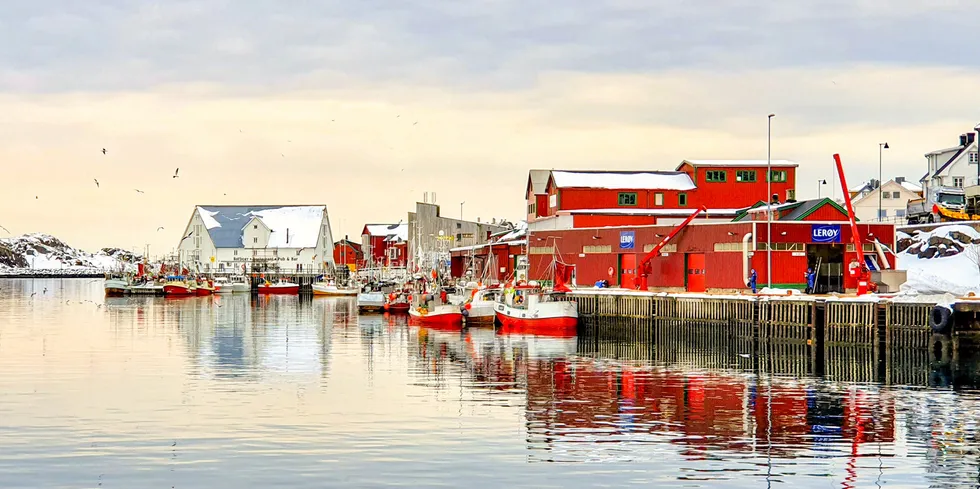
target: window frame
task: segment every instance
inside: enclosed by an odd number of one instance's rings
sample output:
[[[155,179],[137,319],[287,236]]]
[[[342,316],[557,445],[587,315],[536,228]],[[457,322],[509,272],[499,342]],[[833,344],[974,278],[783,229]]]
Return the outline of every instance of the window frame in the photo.
[[[678,193],[678,206],[681,207],[686,207],[688,206],[688,202],[687,193]]]
[[[727,183],[727,170],[706,170],[705,175],[705,179],[706,183]]]
[[[757,183],[757,170],[736,170],[736,183]],[[739,177],[743,175],[747,176],[751,175],[751,179],[742,179]]]
[[[664,193],[662,192],[658,192],[654,194],[654,200],[655,206],[662,207],[664,204]]]
[[[618,200],[618,206],[623,207],[636,207],[638,200],[638,196],[636,192],[619,192],[617,200]],[[632,203],[624,203],[624,197],[632,197]],[[627,198],[626,201],[631,200]]]
[[[785,170],[780,170],[774,169],[766,173],[770,183],[788,183],[788,172]],[[780,178],[776,179],[772,177],[779,176]]]

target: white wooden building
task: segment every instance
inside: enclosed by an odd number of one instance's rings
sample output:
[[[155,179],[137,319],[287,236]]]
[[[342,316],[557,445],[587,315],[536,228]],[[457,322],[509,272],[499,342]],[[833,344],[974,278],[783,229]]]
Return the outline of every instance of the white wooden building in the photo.
[[[178,248],[178,258],[186,269],[201,272],[233,272],[269,270],[308,272],[319,272],[333,269],[332,236],[326,205],[287,205],[283,206],[196,206],[182,235]]]
[[[940,187],[965,187],[980,183],[980,172],[978,172],[978,149],[976,137],[977,132],[969,132],[959,135],[959,142],[958,146],[937,150],[926,154],[928,172],[920,180],[925,196],[933,189]],[[980,132],[980,126],[975,130]]]
[[[852,204],[857,219],[864,222],[887,222],[906,223],[906,209],[909,200],[918,198],[922,196],[921,187],[903,179],[894,179],[886,182],[879,187],[876,181],[869,182],[860,187],[851,188]],[[879,215],[879,192],[881,196],[881,212]]]

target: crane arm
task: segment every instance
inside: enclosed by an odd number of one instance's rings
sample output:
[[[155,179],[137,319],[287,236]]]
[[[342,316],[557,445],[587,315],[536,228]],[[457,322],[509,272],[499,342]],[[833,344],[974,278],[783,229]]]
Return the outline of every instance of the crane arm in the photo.
[[[857,226],[853,209],[841,161],[839,154],[833,155],[835,161],[846,204],[851,231],[852,239],[859,259],[859,263],[863,265],[866,263],[862,244]],[[882,184],[879,181],[879,186]]]
[[[697,209],[684,221],[678,225],[659,243],[650,250],[640,261],[637,265],[637,273],[639,276],[639,288],[642,290],[647,290],[648,286],[647,278],[650,272],[650,261],[659,254],[660,250],[664,247],[683,229],[688,225],[702,212],[707,212],[706,207],[702,206]]]

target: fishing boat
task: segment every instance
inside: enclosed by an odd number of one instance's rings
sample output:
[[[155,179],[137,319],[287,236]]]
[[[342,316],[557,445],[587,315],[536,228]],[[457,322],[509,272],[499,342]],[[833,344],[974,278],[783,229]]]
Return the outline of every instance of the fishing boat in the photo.
[[[430,327],[457,328],[462,327],[463,315],[458,306],[451,304],[444,304],[432,305],[430,309],[424,304],[409,309],[410,323]]]
[[[321,282],[312,283],[313,296],[343,296],[350,297],[358,295],[358,290],[356,289],[346,288],[340,287],[332,281],[328,282]]]
[[[250,293],[251,291],[250,282],[249,284],[248,278],[243,275],[234,275],[230,277],[231,289],[232,293]]]
[[[291,295],[295,295],[299,293],[299,284],[294,283],[284,280],[279,280],[277,283],[271,283],[266,281],[258,285],[258,294],[264,294]]]
[[[384,309],[385,301],[385,296],[383,292],[379,290],[372,290],[362,292],[357,295],[358,309],[362,312],[380,312]]]
[[[410,296],[404,291],[400,292],[396,292],[389,294],[385,303],[384,310],[390,313],[404,313],[409,311],[411,307],[410,300]]]
[[[172,297],[184,297],[196,295],[196,286],[191,282],[186,281],[183,276],[168,276],[163,286],[165,296]]]
[[[461,307],[461,311],[465,319],[467,325],[493,325],[496,317],[495,306],[501,294],[501,290],[498,286],[494,288],[482,288],[474,290],[471,295]]]
[[[195,296],[206,296],[214,294],[215,288],[209,280],[202,279],[197,281],[195,292]]]
[[[233,287],[231,282],[228,278],[224,277],[216,277],[213,282],[214,290],[214,294],[229,294],[234,292]]]
[[[105,278],[104,289],[106,297],[113,297],[122,296],[127,293],[130,284],[128,279],[122,274],[117,274],[107,274]]]
[[[578,320],[577,303],[566,299],[565,294],[571,290],[566,284],[570,281],[572,268],[556,260],[553,264],[555,288],[548,292],[534,282],[519,281],[503,290],[503,300],[495,305],[495,311],[503,333],[521,333],[564,337],[576,335]]]

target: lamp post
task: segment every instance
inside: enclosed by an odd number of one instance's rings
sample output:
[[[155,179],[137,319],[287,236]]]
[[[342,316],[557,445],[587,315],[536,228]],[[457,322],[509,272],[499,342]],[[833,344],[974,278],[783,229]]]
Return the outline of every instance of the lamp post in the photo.
[[[465,200],[460,203],[460,219],[462,222],[463,218],[463,205],[465,204]]]
[[[775,114],[770,113],[767,118],[767,200],[767,264],[766,272],[767,280],[767,287],[771,289],[772,285],[771,268],[772,262],[771,247],[772,201],[772,196],[771,183],[772,178],[771,159],[771,121]]]
[[[819,179],[818,182],[818,199],[822,198],[822,186],[827,184],[827,181],[824,179]]]
[[[878,193],[878,221],[881,222],[883,218],[882,213],[882,189],[883,185],[882,178],[882,159],[883,149],[889,149],[889,146],[887,142],[879,143],[879,170]]]

